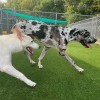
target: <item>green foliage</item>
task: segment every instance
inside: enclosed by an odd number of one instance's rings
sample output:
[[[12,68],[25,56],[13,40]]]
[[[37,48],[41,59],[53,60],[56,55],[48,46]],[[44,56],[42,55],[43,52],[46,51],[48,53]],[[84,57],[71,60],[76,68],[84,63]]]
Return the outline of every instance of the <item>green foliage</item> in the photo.
[[[93,0],[83,0],[85,1],[82,0],[81,1],[78,6],[78,12],[82,13],[80,14],[85,14],[89,15],[92,14],[92,10],[91,6],[93,2]]]
[[[63,0],[41,0],[34,8],[34,10],[48,11],[51,12],[62,12],[63,11],[64,13],[64,6],[63,8],[64,4]]]
[[[67,7],[67,11],[65,15],[65,17],[69,22],[70,20],[69,24],[70,23],[75,21],[75,15],[74,14],[76,13],[74,9],[75,8],[74,5],[71,5]],[[66,14],[70,14],[70,16],[66,16]]]
[[[100,13],[100,0],[94,0],[92,6],[91,4],[92,11],[93,9],[94,14]]]
[[[5,6],[1,3],[0,2],[0,7],[4,8],[3,7]]]

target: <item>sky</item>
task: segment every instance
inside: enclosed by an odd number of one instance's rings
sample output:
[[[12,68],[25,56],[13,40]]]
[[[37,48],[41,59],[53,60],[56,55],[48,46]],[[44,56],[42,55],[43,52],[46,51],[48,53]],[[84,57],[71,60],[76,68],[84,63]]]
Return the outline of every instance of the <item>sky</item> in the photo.
[[[8,0],[0,0],[0,2],[6,2]]]

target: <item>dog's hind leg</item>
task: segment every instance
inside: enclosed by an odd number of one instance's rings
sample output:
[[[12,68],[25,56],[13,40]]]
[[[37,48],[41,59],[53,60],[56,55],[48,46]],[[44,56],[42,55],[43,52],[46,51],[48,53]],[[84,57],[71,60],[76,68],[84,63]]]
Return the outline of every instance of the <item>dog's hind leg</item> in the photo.
[[[42,60],[46,54],[46,52],[47,52],[49,48],[45,46],[43,49],[41,54],[38,59],[39,59],[38,64],[39,68],[43,68],[43,65],[41,63]]]
[[[23,74],[19,71],[15,69],[12,65],[8,65],[10,66],[3,67],[1,71],[6,73],[18,79],[19,79],[24,82],[28,85],[32,87],[36,86],[36,83],[31,81],[32,80],[30,80]]]

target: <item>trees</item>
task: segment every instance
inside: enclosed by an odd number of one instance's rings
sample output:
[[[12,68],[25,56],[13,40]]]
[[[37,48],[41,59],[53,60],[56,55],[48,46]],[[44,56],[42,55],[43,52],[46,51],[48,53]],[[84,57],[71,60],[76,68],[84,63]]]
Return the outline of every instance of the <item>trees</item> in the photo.
[[[65,18],[67,19],[71,22],[73,22],[81,20],[85,18],[86,17],[78,16],[77,14],[84,15],[94,15],[100,13],[100,0],[64,0],[65,2],[65,11],[68,15],[69,14],[71,15]],[[73,15],[74,14],[76,14],[76,15],[77,16]]]
[[[91,7],[93,14],[98,14],[99,13],[100,15],[100,0],[93,0],[93,2],[91,6]]]

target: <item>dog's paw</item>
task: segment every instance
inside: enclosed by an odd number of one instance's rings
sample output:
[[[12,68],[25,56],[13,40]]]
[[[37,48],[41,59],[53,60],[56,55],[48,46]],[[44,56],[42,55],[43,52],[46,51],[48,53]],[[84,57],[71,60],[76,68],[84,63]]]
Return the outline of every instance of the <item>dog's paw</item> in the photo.
[[[43,65],[40,65],[39,67],[40,69],[43,68]]]
[[[33,87],[37,86],[36,85],[35,81],[32,86]]]
[[[31,87],[35,87],[36,85],[36,83],[28,79],[26,82],[26,84],[30,86]]]
[[[40,69],[43,68],[43,65],[38,64],[38,65]]]
[[[77,70],[80,72],[84,72],[84,69],[80,68]]]
[[[43,66],[39,60],[38,65],[38,67],[41,68],[43,68]]]
[[[34,61],[30,61],[31,64],[36,64],[36,62]]]

